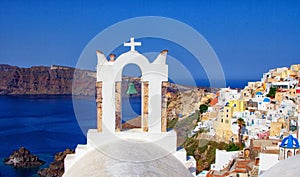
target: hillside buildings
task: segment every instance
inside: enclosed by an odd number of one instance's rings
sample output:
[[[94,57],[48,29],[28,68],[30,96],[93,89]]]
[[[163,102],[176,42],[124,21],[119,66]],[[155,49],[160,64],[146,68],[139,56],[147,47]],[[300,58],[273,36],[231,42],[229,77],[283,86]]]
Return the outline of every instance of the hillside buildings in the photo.
[[[215,114],[206,114],[206,122],[210,121],[213,126],[209,131],[214,134],[214,137],[219,141],[231,142],[236,143],[242,142],[245,146],[244,151],[234,152],[226,152],[217,150],[215,164],[212,165],[211,170],[206,173],[207,176],[237,176],[256,176],[263,173],[279,162],[296,155],[299,151],[299,145],[298,140],[300,136],[300,64],[287,67],[272,69],[262,75],[261,81],[253,82],[248,82],[248,84],[244,89],[240,90],[228,88],[223,88],[218,92],[213,100],[210,108],[211,112],[215,112]],[[250,156],[245,159],[245,150],[249,149]],[[245,166],[238,170],[237,166]]]

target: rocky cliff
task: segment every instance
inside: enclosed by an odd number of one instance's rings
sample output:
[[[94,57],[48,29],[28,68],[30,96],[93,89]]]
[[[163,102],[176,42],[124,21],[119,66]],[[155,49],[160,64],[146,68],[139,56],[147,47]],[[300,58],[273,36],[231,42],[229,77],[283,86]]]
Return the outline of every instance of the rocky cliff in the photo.
[[[72,83],[74,75],[75,70],[74,68],[58,66],[44,67],[46,66],[36,66],[29,68],[20,68],[15,66],[5,65],[0,65],[0,95],[26,95],[33,94],[31,95],[42,94],[58,95],[67,94],[72,94]],[[91,88],[93,91],[95,84],[95,72],[82,70],[76,70],[77,86],[74,90],[75,94],[80,95],[84,95],[91,94]]]
[[[95,93],[96,72],[92,71],[75,69],[75,68],[53,65],[51,67],[41,66],[35,66],[28,68],[22,68],[14,66],[0,64],[0,95],[42,95],[71,95],[72,93],[76,95],[94,95]],[[122,84],[122,90],[127,90],[129,83],[134,83],[135,87],[138,92],[138,94],[132,96],[140,96],[141,86],[139,78],[125,77],[124,76]],[[129,96],[124,93],[122,91],[123,96]]]
[[[72,94],[72,90],[75,95],[93,95],[95,91],[96,73],[93,71],[74,69],[76,68],[53,65],[51,67],[43,66],[35,66],[28,68],[22,68],[15,66],[0,64],[0,95],[34,95],[38,94],[53,95]],[[139,78],[128,77],[124,76],[122,84],[122,90],[127,90],[129,83],[134,83],[135,87],[139,94],[132,96],[139,96],[141,89],[141,83]],[[169,84],[168,91],[174,93],[179,91],[185,91],[191,89],[188,87],[182,86],[175,84]],[[125,91],[122,96],[126,96]]]

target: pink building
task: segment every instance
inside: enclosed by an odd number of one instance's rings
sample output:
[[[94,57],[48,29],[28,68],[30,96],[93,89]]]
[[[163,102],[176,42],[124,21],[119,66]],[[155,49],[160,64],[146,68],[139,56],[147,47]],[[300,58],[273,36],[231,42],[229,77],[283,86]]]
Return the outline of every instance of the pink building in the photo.
[[[257,135],[259,139],[267,139],[269,136],[269,132],[261,132],[263,133],[258,133]]]

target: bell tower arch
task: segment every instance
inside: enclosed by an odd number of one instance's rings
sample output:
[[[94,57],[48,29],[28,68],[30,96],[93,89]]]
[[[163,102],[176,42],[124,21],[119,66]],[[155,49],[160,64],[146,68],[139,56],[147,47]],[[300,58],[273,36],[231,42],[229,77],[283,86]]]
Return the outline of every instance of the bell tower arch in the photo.
[[[122,130],[121,121],[121,113],[122,104],[121,93],[122,71],[125,66],[129,64],[135,64],[141,69],[141,82],[142,87],[141,92],[142,108],[141,113],[142,131],[155,133],[166,132],[167,121],[166,118],[166,81],[168,81],[168,67],[166,63],[167,50],[163,50],[151,64],[146,57],[135,50],[135,46],[141,46],[141,42],[135,42],[133,37],[131,38],[129,43],[124,43],[124,46],[129,46],[131,50],[120,55],[116,60],[108,61],[103,53],[97,50],[98,63],[97,68],[96,97],[97,107],[97,128],[98,132],[113,132]]]

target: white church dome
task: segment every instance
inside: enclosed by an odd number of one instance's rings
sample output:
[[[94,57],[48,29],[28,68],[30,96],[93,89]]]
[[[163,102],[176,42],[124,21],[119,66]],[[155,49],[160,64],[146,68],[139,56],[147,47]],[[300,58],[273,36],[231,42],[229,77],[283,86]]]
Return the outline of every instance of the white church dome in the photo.
[[[114,176],[161,176],[159,177],[168,176],[178,176],[183,177],[192,176],[188,169],[174,156],[170,153],[161,148],[153,143],[145,142],[135,142],[125,141],[119,140],[102,146],[94,150],[90,151],[85,154],[77,161],[70,168],[66,173],[65,171],[64,177],[84,177],[88,176],[91,177]]]

